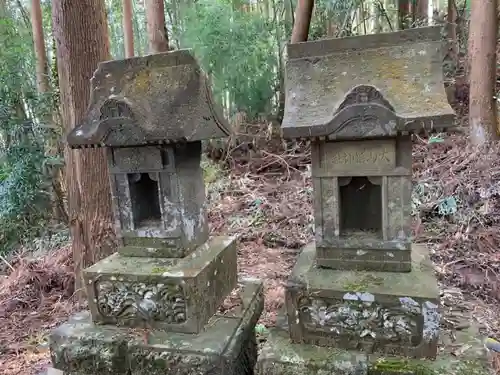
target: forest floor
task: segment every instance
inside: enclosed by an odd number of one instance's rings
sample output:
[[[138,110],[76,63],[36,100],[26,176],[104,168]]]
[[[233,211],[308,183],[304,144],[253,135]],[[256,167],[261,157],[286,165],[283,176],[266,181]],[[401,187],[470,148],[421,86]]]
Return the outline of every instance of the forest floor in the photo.
[[[486,154],[468,148],[465,137],[460,135],[440,135],[425,139],[416,139],[414,143],[414,184],[413,205],[415,241],[429,245],[444,299],[453,299],[453,304],[474,312],[474,316],[486,333],[497,337],[500,330],[500,318],[497,313],[500,296],[500,287],[497,274],[500,269],[500,254],[497,250],[500,243],[500,160],[497,148]],[[308,146],[304,145],[293,150],[269,152],[254,152],[251,157],[233,157],[225,161],[230,165],[223,170],[211,163],[204,164],[210,208],[209,216],[212,233],[239,234],[239,275],[264,279],[266,294],[265,310],[260,323],[268,327],[274,324],[277,310],[283,305],[283,285],[300,249],[313,238],[312,191],[308,166],[310,162]],[[73,301],[73,280],[70,246],[66,244],[36,256],[29,252],[8,260],[10,270],[0,285],[0,368],[5,375],[23,375],[34,374],[49,363],[47,333],[81,307]]]

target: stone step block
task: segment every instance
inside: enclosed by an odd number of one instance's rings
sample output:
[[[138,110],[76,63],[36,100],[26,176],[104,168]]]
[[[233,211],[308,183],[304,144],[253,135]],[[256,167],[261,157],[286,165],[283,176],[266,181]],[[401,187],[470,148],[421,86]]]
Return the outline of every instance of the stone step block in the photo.
[[[454,341],[444,340],[440,343],[440,352],[436,360],[422,359],[414,359],[401,356],[381,356],[360,351],[347,351],[339,348],[323,347],[306,344],[293,344],[290,340],[288,331],[281,328],[272,329],[270,334],[260,353],[256,369],[256,375],[287,375],[291,374],[312,375],[451,375],[490,375],[492,370],[488,356],[482,344],[482,339],[477,328],[473,326],[467,330],[457,332]],[[456,348],[467,348],[459,356],[456,352]]]

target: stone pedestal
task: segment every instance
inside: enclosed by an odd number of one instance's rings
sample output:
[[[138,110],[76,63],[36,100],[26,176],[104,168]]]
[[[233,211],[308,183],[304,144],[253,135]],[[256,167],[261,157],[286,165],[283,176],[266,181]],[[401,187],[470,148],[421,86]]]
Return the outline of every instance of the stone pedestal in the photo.
[[[303,343],[383,354],[433,358],[436,356],[439,331],[439,289],[425,246],[413,245],[412,258],[412,271],[407,273],[334,270],[317,267],[315,260],[315,248],[314,243],[306,247],[301,254],[286,286],[286,308],[291,341],[295,343]]]
[[[117,253],[97,263],[83,272],[86,285],[90,311],[94,322],[104,324],[113,324],[122,326],[155,328],[184,333],[199,333],[226,297],[237,285],[237,252],[235,239],[231,237],[213,237],[185,258],[168,258],[126,257]]]
[[[200,332],[196,334],[177,333],[161,330],[141,330],[111,325],[98,325],[93,323],[89,312],[77,313],[66,323],[54,330],[51,336],[51,354],[54,367],[63,371],[65,375],[165,375],[169,374],[184,375],[213,375],[217,374],[238,375],[251,375],[257,358],[257,348],[254,329],[263,308],[263,291],[261,282],[241,279],[238,288],[242,302],[238,309],[227,314],[214,314]]]

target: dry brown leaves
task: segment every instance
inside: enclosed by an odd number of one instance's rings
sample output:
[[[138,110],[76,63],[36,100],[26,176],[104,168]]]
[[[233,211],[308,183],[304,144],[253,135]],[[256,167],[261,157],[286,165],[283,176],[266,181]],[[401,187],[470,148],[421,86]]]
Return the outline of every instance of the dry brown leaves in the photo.
[[[284,304],[284,293],[283,286],[293,264],[298,251],[312,239],[312,228],[313,220],[311,208],[312,190],[307,172],[299,171],[297,160],[307,160],[307,155],[294,153],[290,158],[286,153],[275,155],[268,153],[260,153],[261,157],[256,156],[252,163],[244,164],[236,162],[225,190],[217,200],[212,202],[209,216],[213,233],[235,235],[239,237],[238,256],[239,275],[264,280],[266,297],[264,312],[260,321],[267,326],[274,325],[277,312]],[[295,166],[290,166],[290,160],[295,161]],[[252,171],[261,169],[259,175]],[[280,168],[282,173],[276,173]]]
[[[70,246],[45,255],[42,259],[33,259],[20,255],[11,264],[14,271],[2,280],[0,287],[0,348],[0,367],[5,375],[27,375],[36,372],[40,367],[48,362],[48,354],[46,348],[47,332],[72,312],[75,306],[71,301],[74,289],[74,276],[72,270]]]
[[[498,250],[500,243],[500,146],[495,144],[485,151],[469,146],[466,138],[462,135],[447,136],[442,143],[429,143],[423,139],[418,139],[414,144],[414,182],[421,187],[421,196],[414,194],[422,203],[417,210],[415,232],[418,241],[432,244],[433,253],[432,257],[441,278],[451,284],[461,287],[482,298],[500,299],[500,292],[497,275],[500,268],[500,254]],[[448,215],[440,211],[439,206],[450,197],[456,202],[456,211]]]

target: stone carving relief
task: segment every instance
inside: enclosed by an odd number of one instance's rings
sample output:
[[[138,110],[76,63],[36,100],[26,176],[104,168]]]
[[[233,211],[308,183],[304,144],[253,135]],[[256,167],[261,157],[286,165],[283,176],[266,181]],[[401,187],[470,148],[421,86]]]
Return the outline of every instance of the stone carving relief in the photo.
[[[394,111],[394,109],[390,104],[375,87],[366,85],[359,85],[352,89],[345,97],[342,103],[338,108],[338,112],[347,107],[356,104],[377,104],[387,108],[392,111]]]
[[[322,331],[326,333],[354,338],[383,340],[395,343],[410,344],[413,338],[421,336],[418,322],[422,319],[420,303],[403,303],[399,306],[387,308],[374,301],[374,296],[369,293],[346,293],[343,300],[328,300],[306,297],[301,298],[298,305],[302,320],[304,321],[305,327],[313,331]]]
[[[111,280],[97,280],[94,285],[94,290],[97,301],[97,307],[100,314],[104,317],[122,320],[134,320],[139,319],[147,321],[158,321],[171,324],[179,324],[185,322],[187,318],[187,312],[186,299],[182,286],[174,284],[149,284],[137,282],[130,282]]]
[[[362,113],[350,117],[333,128],[329,136],[329,139],[334,139],[338,137],[353,138],[374,137],[395,135],[397,131],[397,122],[394,120],[382,121],[378,116]],[[334,122],[339,121],[335,117]]]
[[[100,120],[108,119],[112,118],[127,117],[133,119],[134,117],[133,113],[130,107],[125,103],[121,101],[113,99],[107,99],[103,104],[100,109]]]
[[[352,89],[346,96],[334,114],[332,120],[329,125],[329,139],[335,139],[339,137],[350,138],[356,138],[386,136],[391,136],[396,135],[398,126],[398,119],[392,106],[374,86],[360,85]]]

